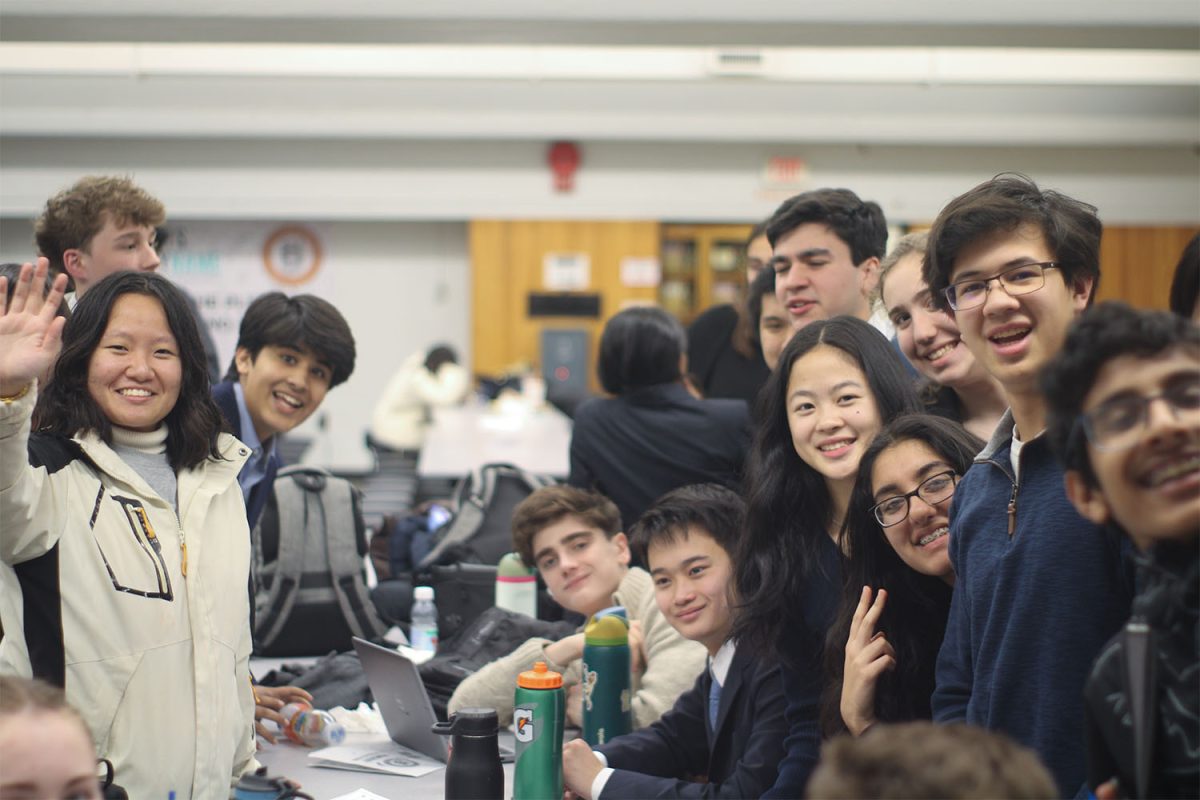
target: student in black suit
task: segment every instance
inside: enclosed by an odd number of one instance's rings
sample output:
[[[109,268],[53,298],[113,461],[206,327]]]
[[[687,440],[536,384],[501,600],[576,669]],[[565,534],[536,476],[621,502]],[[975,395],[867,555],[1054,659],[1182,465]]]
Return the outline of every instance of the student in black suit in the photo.
[[[277,291],[259,296],[249,305],[241,321],[236,351],[225,380],[212,387],[212,395],[232,433],[252,450],[238,475],[250,530],[254,529],[272,489],[281,462],[276,449],[277,437],[303,423],[321,404],[329,389],[347,380],[354,369],[356,350],[353,335],[343,316],[328,301],[312,295],[287,296]],[[278,711],[289,702],[300,699],[311,703],[311,695],[297,687],[254,687],[257,733],[274,744],[274,737],[260,722],[268,718],[283,727],[286,723]],[[251,623],[253,627],[254,589],[251,583]]]
[[[656,797],[758,797],[774,783],[788,728],[784,718],[785,700],[778,666],[765,664],[729,638],[732,625],[733,570],[731,556],[746,507],[734,492],[713,484],[682,487],[663,496],[632,528],[633,547],[650,568],[659,609],[681,635],[705,645],[710,655],[708,667],[662,718],[647,728],[618,737],[593,752],[582,739],[566,743],[563,753],[564,781],[570,790],[585,800]]]
[[[603,493],[617,504],[627,530],[660,495],[683,485],[712,482],[734,487],[739,483],[743,460],[749,444],[749,414],[745,401],[732,399],[700,400],[690,394],[682,379],[686,371],[686,335],[681,324],[665,310],[652,307],[633,307],[620,312],[607,322],[602,336],[597,370],[602,386],[612,397],[589,400],[577,409],[570,448],[570,485]]]
[[[312,295],[287,296],[277,291],[259,296],[249,305],[241,321],[236,351],[224,380],[212,387],[212,395],[234,434],[253,451],[239,475],[251,530],[255,526],[272,487],[277,469],[282,465],[276,451],[277,437],[300,425],[318,409],[330,389],[347,380],[353,372],[356,354],[355,342],[348,323],[336,308],[323,299]]]

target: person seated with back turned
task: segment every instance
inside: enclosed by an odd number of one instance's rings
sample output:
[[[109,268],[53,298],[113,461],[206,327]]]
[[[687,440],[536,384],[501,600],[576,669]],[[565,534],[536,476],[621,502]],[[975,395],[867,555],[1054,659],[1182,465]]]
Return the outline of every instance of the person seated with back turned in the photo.
[[[730,638],[734,600],[732,557],[743,522],[745,503],[725,487],[709,484],[684,487],[664,495],[632,529],[633,545],[650,568],[659,609],[680,634],[705,646],[709,656],[708,667],[663,717],[646,728],[610,740],[594,753],[582,739],[564,745],[564,779],[571,791],[585,800],[654,797],[758,797],[774,783],[788,727],[784,717],[785,702],[778,664],[765,664]]]
[[[1049,406],[1048,436],[1065,470],[1066,494],[1081,514],[1096,524],[1113,527],[1130,538],[1138,550],[1139,589],[1134,598],[1130,626],[1140,622],[1151,645],[1144,662],[1152,695],[1131,689],[1126,674],[1132,643],[1143,634],[1127,629],[1110,640],[1097,658],[1084,690],[1088,740],[1088,785],[1098,797],[1115,796],[1170,798],[1195,797],[1200,790],[1200,651],[1196,634],[1200,617],[1200,372],[1200,330],[1188,320],[1166,312],[1136,311],[1121,303],[1105,303],[1086,312],[1071,329],[1060,355],[1042,372],[1041,385]],[[1131,714],[1134,696],[1150,697],[1149,755],[1138,782],[1138,746]]]
[[[577,409],[570,447],[569,485],[596,490],[612,499],[619,509],[624,526],[629,528],[660,495],[684,485],[713,482],[732,487],[739,483],[744,457],[749,444],[749,413],[745,401],[730,399],[699,400],[691,395],[682,380],[686,369],[686,336],[680,323],[666,311],[653,307],[633,307],[619,312],[607,322],[601,340],[597,370],[601,385],[612,397],[591,399]]]
[[[684,638],[667,622],[655,602],[652,578],[642,569],[629,566],[630,552],[615,504],[597,493],[567,486],[550,486],[535,491],[515,508],[512,525],[514,548],[526,564],[535,564],[550,593],[564,608],[587,617],[613,605],[625,606],[631,624],[629,639],[633,678],[630,703],[635,727],[644,727],[658,719],[693,682],[704,666],[705,648]],[[448,703],[449,714],[465,707],[496,708],[502,726],[511,722],[517,676],[543,660],[551,670],[562,673],[567,693],[567,721],[577,727],[582,721],[581,661],[584,645],[583,631],[554,642],[532,637],[512,653],[483,667],[460,684]]]
[[[318,409],[329,389],[347,380],[354,368],[356,352],[354,338],[343,316],[329,302],[313,295],[288,296],[277,291],[259,296],[249,305],[241,320],[236,350],[225,380],[212,387],[212,396],[231,431],[252,451],[237,477],[245,503],[248,526],[253,531],[270,495],[281,462],[276,450],[277,437],[301,424]],[[272,744],[276,739],[260,721],[268,718],[282,727],[286,722],[278,712],[287,702],[298,699],[311,701],[309,694],[300,688],[254,686],[256,731]]]

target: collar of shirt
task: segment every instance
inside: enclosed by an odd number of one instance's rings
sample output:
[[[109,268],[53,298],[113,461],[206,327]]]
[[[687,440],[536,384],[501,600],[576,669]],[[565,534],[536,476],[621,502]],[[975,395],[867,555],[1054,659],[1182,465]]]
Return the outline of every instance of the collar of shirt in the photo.
[[[239,438],[252,450],[253,456],[252,460],[263,460],[274,451],[274,437],[270,437],[269,446],[265,446],[259,439],[246,404],[243,388],[239,382],[234,382],[233,386],[239,417],[240,434]]]
[[[709,661],[709,669],[715,681],[722,686],[724,686],[735,653],[736,647],[734,640],[730,639],[724,643],[715,656],[711,657]]]

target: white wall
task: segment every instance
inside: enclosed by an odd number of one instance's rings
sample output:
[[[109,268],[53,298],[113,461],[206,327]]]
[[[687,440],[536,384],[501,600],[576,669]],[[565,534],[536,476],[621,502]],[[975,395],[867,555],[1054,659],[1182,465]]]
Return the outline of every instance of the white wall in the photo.
[[[1193,224],[1200,220],[1200,154],[1191,146],[1094,147],[1064,146],[969,147],[785,143],[585,141],[574,193],[555,194],[544,141],[415,140],[406,141],[102,139],[38,139],[6,137],[0,150],[0,216],[33,216],[47,197],[88,172],[129,173],[165,202],[173,219],[442,220],[502,218],[651,219],[689,221],[755,220],[764,218],[795,188],[779,191],[763,186],[763,169],[771,156],[800,156],[810,169],[805,187],[844,186],[880,203],[891,222],[929,222],[950,198],[1001,171],[1015,170],[1098,206],[1106,224]]]
[[[329,298],[348,319],[357,343],[357,367],[349,381],[330,392],[320,410],[295,433],[316,438],[307,460],[341,469],[366,469],[371,462],[362,441],[376,401],[390,376],[405,356],[439,342],[449,342],[470,364],[469,277],[465,225],[460,223],[366,222],[334,222],[323,226],[333,277],[333,296]],[[26,261],[32,253],[32,224],[29,219],[0,219],[0,261]]]

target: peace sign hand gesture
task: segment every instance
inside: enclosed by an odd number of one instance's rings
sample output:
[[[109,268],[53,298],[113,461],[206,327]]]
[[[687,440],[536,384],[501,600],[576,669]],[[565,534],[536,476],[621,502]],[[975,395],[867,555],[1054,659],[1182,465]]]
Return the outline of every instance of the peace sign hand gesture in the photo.
[[[28,262],[22,266],[11,301],[7,300],[7,279],[0,276],[0,397],[11,397],[18,394],[36,378],[44,374],[57,358],[62,346],[61,340],[65,319],[56,315],[64,294],[68,277],[64,274],[59,275],[48,293],[45,288],[49,260],[39,257],[36,268]]]
[[[896,653],[881,631],[877,633],[875,629],[886,603],[887,593],[883,588],[878,591],[872,603],[872,588],[865,586],[852,620],[846,650],[840,709],[843,720],[852,734],[858,737],[876,721],[874,713],[876,684],[883,673],[896,667]]]

